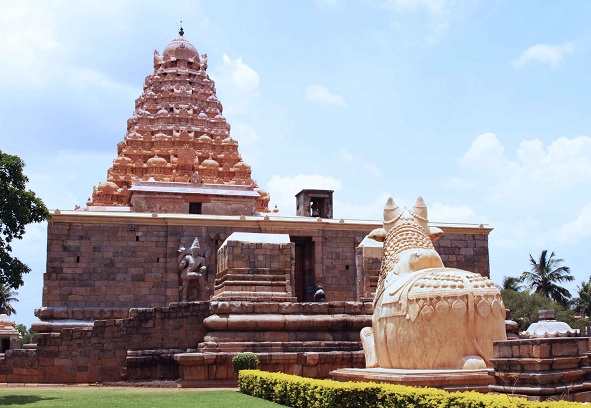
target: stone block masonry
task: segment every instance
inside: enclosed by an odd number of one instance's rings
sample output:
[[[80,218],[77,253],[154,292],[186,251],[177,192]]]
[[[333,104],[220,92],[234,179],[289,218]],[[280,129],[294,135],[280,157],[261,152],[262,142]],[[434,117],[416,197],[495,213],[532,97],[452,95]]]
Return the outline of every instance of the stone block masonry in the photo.
[[[160,364],[144,363],[152,373],[150,379],[158,379],[158,372],[165,371],[163,377],[174,379],[178,374],[177,366],[171,369],[162,355],[174,348],[177,352],[195,349],[198,343],[202,341],[205,333],[202,322],[209,312],[209,302],[197,302],[184,304],[175,304],[165,308],[131,309],[127,319],[116,319],[98,320],[90,327],[67,328],[57,332],[38,334],[36,350],[8,350],[0,360],[0,382],[17,383],[90,383],[112,382],[131,379],[141,379],[142,365],[128,363],[128,352],[135,350],[162,350],[152,354],[158,355]]]
[[[212,296],[215,286],[216,273],[222,261],[232,263],[224,267],[240,266],[245,267],[284,268],[281,256],[274,256],[269,248],[232,249],[232,256],[217,257],[217,251],[233,232],[276,234],[288,234],[291,240],[307,239],[311,242],[307,271],[311,276],[312,284],[322,285],[329,301],[360,301],[372,298],[381,259],[359,261],[355,250],[363,238],[381,223],[333,220],[272,217],[223,217],[196,215],[158,215],[130,213],[95,213],[83,211],[63,211],[54,215],[48,226],[48,255],[46,272],[44,276],[43,307],[38,316],[44,320],[61,319],[88,320],[125,317],[129,308],[162,307],[180,300],[177,252],[181,241],[192,241],[197,236],[202,247],[210,249],[211,254],[207,260],[207,282]],[[491,230],[477,225],[438,225],[446,233],[435,245],[446,266],[460,268],[489,276],[488,236]],[[294,287],[292,297],[304,298],[306,287]]]
[[[344,331],[322,323],[333,314],[345,323],[366,320],[371,315],[372,279],[365,279],[363,274],[379,270],[379,258],[365,263],[367,270],[363,270],[357,247],[366,235],[382,224],[341,220],[309,219],[270,216],[260,217],[119,213],[95,213],[88,211],[63,211],[54,215],[48,224],[48,251],[47,268],[44,278],[43,306],[36,314],[41,318],[37,350],[10,349],[0,359],[0,382],[21,383],[88,383],[146,379],[173,379],[184,374],[182,362],[174,357],[207,348],[215,343],[215,368],[207,371],[207,379],[233,379],[228,356],[240,350],[234,339],[258,349],[265,368],[322,377],[334,368],[363,366],[363,357],[359,351],[358,327]],[[232,262],[254,271],[262,269],[288,271],[286,259],[304,255],[310,258],[299,260],[316,285],[323,285],[329,301],[323,304],[272,301],[235,304],[202,302],[180,303],[178,249],[180,245],[189,245],[195,239],[212,254],[206,259],[207,281],[212,296],[215,289],[216,271]],[[477,226],[437,225],[447,233],[436,243],[446,266],[471,269],[488,276],[488,234],[492,229]],[[233,232],[265,234],[287,234],[291,242],[283,246],[248,245],[230,256],[218,256],[218,250]],[[216,315],[223,320],[227,314],[229,323],[238,325],[225,330],[206,328],[203,323],[206,317]],[[260,330],[243,329],[239,325],[246,315],[251,320],[257,316],[267,316]],[[186,381],[206,375],[197,365],[187,372]],[[304,326],[292,327],[292,316],[308,315]],[[293,297],[303,296],[296,291],[308,289],[290,282]],[[278,315],[285,316],[285,325],[273,330]],[[292,248],[302,244],[308,247],[293,256]],[[292,280],[303,279],[294,268]],[[360,282],[368,282],[369,288],[360,291]],[[282,291],[288,293],[288,282],[285,278]],[[282,350],[279,354],[272,351],[278,347]]]
[[[491,360],[494,365],[495,370],[494,374],[495,384],[490,386],[491,391],[525,397],[531,400],[543,401],[548,400],[566,400],[582,402],[589,402],[591,398],[591,384],[588,380],[591,376],[591,368],[589,364],[589,337],[558,337],[552,338],[522,339],[494,342],[494,359]]]
[[[294,270],[293,263],[295,256],[295,247],[287,234],[267,234],[234,232],[224,243],[218,252],[218,262],[213,299],[218,300],[251,300],[296,301],[292,288]]]

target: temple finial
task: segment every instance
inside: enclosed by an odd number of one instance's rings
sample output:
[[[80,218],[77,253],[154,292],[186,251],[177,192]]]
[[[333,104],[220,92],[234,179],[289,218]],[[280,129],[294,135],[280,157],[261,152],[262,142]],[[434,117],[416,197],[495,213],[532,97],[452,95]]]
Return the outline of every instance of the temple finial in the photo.
[[[182,36],[184,35],[184,31],[182,25],[182,19],[180,22],[179,35]]]

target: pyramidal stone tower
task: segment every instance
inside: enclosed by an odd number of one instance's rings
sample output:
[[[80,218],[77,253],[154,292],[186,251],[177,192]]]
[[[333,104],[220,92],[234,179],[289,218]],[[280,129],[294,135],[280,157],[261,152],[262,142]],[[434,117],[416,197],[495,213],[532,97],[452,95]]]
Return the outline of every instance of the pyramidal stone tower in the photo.
[[[136,101],[133,116],[127,121],[127,131],[123,141],[117,145],[118,154],[107,174],[107,180],[97,186],[87,204],[89,210],[133,211],[138,212],[209,214],[216,215],[252,215],[268,212],[269,194],[259,188],[251,176],[251,167],[244,163],[238,151],[238,142],[230,137],[230,127],[222,113],[223,108],[217,97],[214,81],[207,75],[207,54],[199,55],[197,49],[184,38],[184,32],[181,27],[178,37],[165,47],[162,56],[158,51],[154,51],[154,73],[146,78],[143,93]]]

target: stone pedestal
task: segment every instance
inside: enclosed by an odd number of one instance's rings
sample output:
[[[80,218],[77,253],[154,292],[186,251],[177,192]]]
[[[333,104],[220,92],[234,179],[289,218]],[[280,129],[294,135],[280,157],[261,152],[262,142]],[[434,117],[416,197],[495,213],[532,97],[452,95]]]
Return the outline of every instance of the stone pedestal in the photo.
[[[589,338],[577,337],[565,337],[563,338],[547,338],[500,341],[494,343],[494,374],[495,384],[490,387],[491,391],[525,397],[532,400],[541,401],[552,399],[575,401],[591,401],[591,383],[588,379],[591,369],[588,356],[589,344]]]
[[[262,353],[344,351],[361,351],[359,331],[372,322],[369,313],[370,305],[358,302],[331,302],[311,303],[234,301],[236,302],[212,302],[210,308],[211,314],[203,322],[208,331],[203,342],[198,345],[199,352],[228,352],[232,353],[247,352]]]
[[[429,387],[442,389],[450,391],[476,391],[485,393],[489,391],[489,385],[495,382],[492,376],[492,369],[470,370],[413,370],[401,369],[367,368],[360,369],[350,368],[346,368],[333,371],[330,374],[332,379],[340,381],[357,381],[398,384],[410,386]]]
[[[218,251],[218,264],[214,290],[213,301],[241,300],[264,301],[297,301],[293,295],[292,284],[294,277],[293,260],[295,257],[295,247],[287,234],[267,234],[234,232],[227,239]]]
[[[366,364],[361,348],[359,331],[371,323],[371,304],[358,302],[327,302],[315,303],[234,301],[230,302],[211,302],[210,309],[211,315],[202,321],[208,330],[203,342],[199,343],[196,353],[178,353],[174,358],[180,367],[180,385],[186,387],[203,387],[215,381],[232,381],[236,378],[231,365],[231,359],[236,353],[251,352],[257,354],[261,363],[260,368],[267,371],[277,371],[314,378],[327,378],[330,371],[344,367],[362,367]]]
[[[353,351],[351,352],[310,352],[268,353],[256,353],[260,363],[259,368],[264,371],[279,372],[313,378],[328,378],[331,371],[337,368],[347,366],[360,367],[364,365],[363,351]],[[214,354],[202,353],[184,353],[175,355],[175,360],[180,367],[181,377],[178,383],[180,387],[236,386],[236,376],[231,363],[234,353],[218,353]]]

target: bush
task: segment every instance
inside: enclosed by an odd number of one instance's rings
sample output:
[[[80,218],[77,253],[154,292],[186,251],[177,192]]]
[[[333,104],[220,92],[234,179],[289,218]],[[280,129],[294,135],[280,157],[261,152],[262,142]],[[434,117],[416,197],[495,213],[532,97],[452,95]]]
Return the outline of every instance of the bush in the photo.
[[[502,290],[501,293],[506,308],[510,309],[510,318],[518,323],[519,327],[519,331],[525,331],[533,323],[538,321],[538,314],[539,310],[546,310],[551,309],[555,311],[555,319],[568,324],[573,328],[582,328],[582,322],[578,321],[574,318],[574,314],[572,310],[566,309],[547,297],[539,294],[530,294],[526,292],[517,292],[510,290]]]
[[[271,373],[255,370],[242,370],[237,377],[241,393],[268,400],[288,407],[299,408],[361,408],[372,407],[393,408],[404,407],[427,408],[455,407],[462,408],[563,408],[580,407],[582,404],[564,401],[544,402],[536,402],[507,395],[482,394],[475,392],[448,392],[443,390],[430,388],[419,388],[394,384],[378,384],[370,382],[355,383],[313,379],[280,373]]]
[[[232,364],[234,371],[238,374],[242,370],[257,370],[260,362],[258,358],[255,354],[251,353],[241,353],[234,356],[232,360]]]

